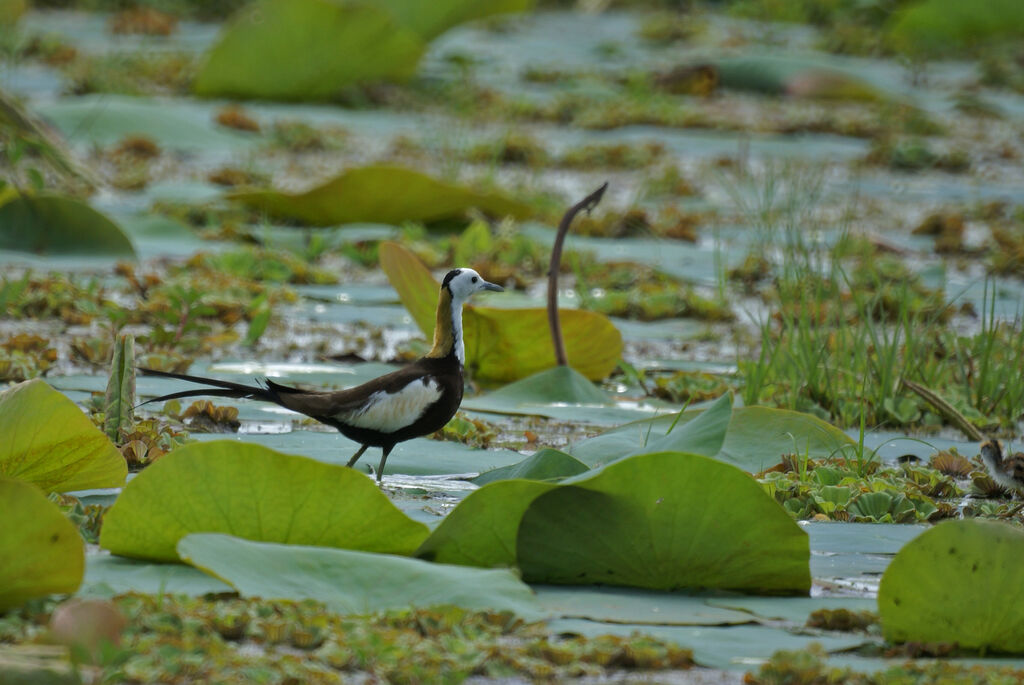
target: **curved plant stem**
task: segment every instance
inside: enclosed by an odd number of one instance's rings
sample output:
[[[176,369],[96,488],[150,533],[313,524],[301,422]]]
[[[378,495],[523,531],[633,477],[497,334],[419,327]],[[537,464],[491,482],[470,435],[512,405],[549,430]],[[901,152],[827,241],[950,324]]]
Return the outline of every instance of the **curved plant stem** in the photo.
[[[561,366],[568,366],[568,361],[563,340],[558,312],[558,276],[564,239],[573,220],[580,211],[590,211],[599,203],[608,185],[606,181],[596,190],[567,210],[560,222],[553,246],[548,275],[547,305],[549,324],[554,346],[557,363]]]

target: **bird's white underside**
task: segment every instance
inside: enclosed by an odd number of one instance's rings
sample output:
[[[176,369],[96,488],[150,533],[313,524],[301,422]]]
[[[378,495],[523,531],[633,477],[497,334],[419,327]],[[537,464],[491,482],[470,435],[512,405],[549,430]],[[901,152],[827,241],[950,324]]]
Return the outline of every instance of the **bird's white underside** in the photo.
[[[434,378],[428,376],[413,381],[397,392],[378,391],[370,395],[362,407],[353,411],[340,413],[335,418],[354,426],[389,433],[395,432],[412,424],[423,415],[430,406],[439,400],[442,394],[440,386]]]

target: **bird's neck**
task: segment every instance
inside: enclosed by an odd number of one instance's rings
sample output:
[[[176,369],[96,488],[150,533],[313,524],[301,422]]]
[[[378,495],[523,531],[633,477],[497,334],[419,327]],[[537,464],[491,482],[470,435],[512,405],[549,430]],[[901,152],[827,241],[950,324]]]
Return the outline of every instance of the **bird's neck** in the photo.
[[[442,288],[439,297],[434,334],[433,345],[425,357],[432,358],[444,358],[453,355],[458,361],[460,365],[464,365],[464,347],[462,327],[462,302],[454,300],[447,288]]]

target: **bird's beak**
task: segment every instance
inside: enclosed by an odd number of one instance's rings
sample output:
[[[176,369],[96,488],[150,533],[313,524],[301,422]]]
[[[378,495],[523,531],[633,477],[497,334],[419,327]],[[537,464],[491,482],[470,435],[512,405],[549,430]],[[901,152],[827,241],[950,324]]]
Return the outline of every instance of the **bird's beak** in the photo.
[[[484,290],[502,292],[505,290],[502,286],[492,283],[485,281],[481,281],[481,288]]]

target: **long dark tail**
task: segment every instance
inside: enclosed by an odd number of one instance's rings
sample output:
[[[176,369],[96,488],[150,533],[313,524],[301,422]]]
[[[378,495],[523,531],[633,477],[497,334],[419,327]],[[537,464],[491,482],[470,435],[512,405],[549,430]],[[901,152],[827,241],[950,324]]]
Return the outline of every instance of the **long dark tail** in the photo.
[[[139,367],[137,369],[145,375],[172,378],[212,386],[198,389],[181,391],[153,398],[142,402],[139,406],[152,402],[192,397],[206,396],[253,399],[268,401],[280,404],[279,393],[288,393],[301,392],[300,389],[276,384],[268,379],[264,380],[265,386],[252,386],[228,381]]]

